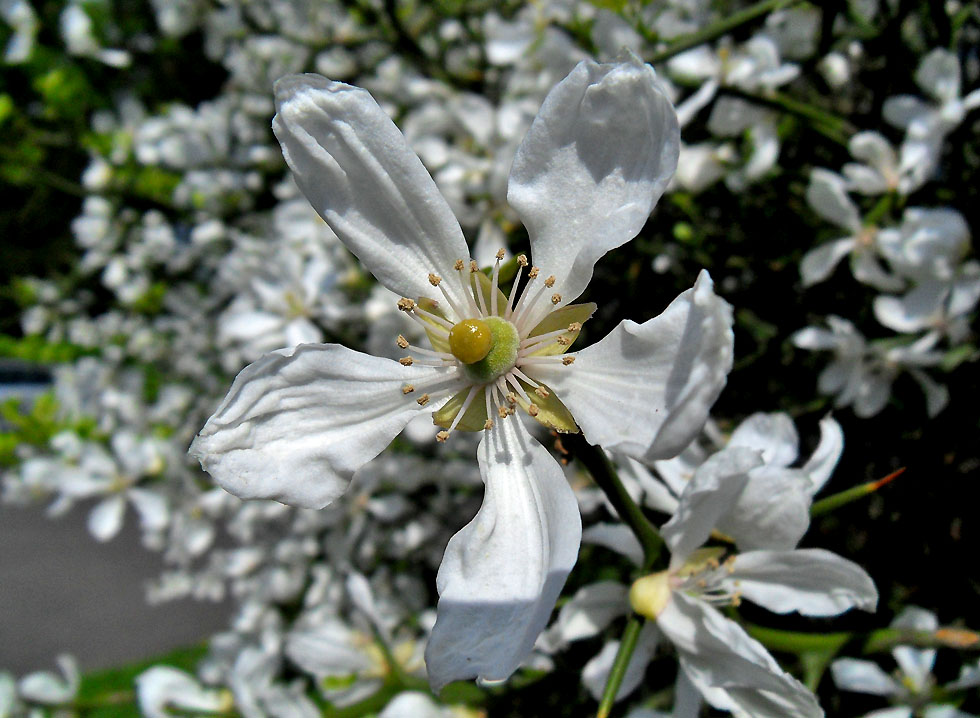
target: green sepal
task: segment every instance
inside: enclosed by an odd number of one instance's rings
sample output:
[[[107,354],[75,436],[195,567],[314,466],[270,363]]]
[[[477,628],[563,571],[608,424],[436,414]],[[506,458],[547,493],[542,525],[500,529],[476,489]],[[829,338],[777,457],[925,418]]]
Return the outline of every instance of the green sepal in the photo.
[[[486,402],[482,397],[475,397],[457,425],[455,430],[472,431],[480,431],[484,429],[487,417]],[[461,408],[472,387],[467,387],[456,394],[432,415],[434,424],[448,430]]]
[[[542,335],[565,328],[574,323],[584,324],[595,313],[597,306],[594,302],[569,305],[552,312],[547,316],[529,333],[528,338]],[[529,355],[531,356],[543,356],[560,355],[567,351],[578,337],[581,331],[568,331],[561,335],[569,339],[570,343],[566,345],[558,344],[557,339]]]
[[[546,427],[562,433],[577,433],[579,429],[574,419],[569,411],[552,390],[544,384],[539,385],[548,392],[547,398],[543,398],[536,394],[531,386],[519,379],[522,387],[538,410],[538,414],[532,417]],[[524,411],[528,411],[529,405],[523,397],[517,396],[518,403]]]
[[[448,334],[444,326],[424,316],[419,316],[426,325],[425,331],[434,350],[447,353],[451,353],[448,340]],[[426,297],[420,297],[417,301],[418,306],[427,312],[444,319],[448,320],[439,303]]]

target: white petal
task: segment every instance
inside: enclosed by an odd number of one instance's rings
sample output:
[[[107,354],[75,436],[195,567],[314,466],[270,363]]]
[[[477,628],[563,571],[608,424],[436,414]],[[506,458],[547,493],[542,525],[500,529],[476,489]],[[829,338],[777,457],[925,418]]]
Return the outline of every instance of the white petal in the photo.
[[[561,608],[557,622],[558,634],[563,641],[569,642],[591,637],[601,632],[616,618],[625,614],[628,608],[627,596],[628,588],[622,584],[612,581],[603,581],[585,586],[574,594]]]
[[[488,680],[505,680],[525,659],[548,620],[567,575],[576,561],[581,535],[581,523],[577,501],[557,461],[529,435],[517,416],[497,422],[480,443],[478,457],[486,488],[483,504],[475,518],[449,541],[437,578],[439,597],[436,621],[425,654],[430,683],[436,691],[453,680],[478,677]]]
[[[908,95],[900,95],[887,98],[883,104],[882,110],[884,119],[892,125],[901,129],[908,129],[910,125],[921,120],[926,117],[933,111],[929,104],[914,96]]]
[[[777,613],[787,613],[795,611],[808,616],[834,616],[855,607],[873,612],[877,606],[878,594],[870,577],[856,564],[828,551],[820,549],[802,549],[789,551],[754,551],[736,555],[728,582],[746,599]]]
[[[680,498],[679,506],[673,517],[661,528],[661,534],[670,548],[672,568],[683,563],[689,555],[706,541],[720,518],[736,501],[748,482],[748,472],[763,463],[757,451],[740,447],[719,451],[699,467]]]
[[[723,388],[732,363],[733,343],[731,306],[713,293],[710,276],[702,270],[694,287],[678,296],[661,315],[642,324],[624,320],[601,341],[577,353],[573,365],[536,365],[532,373],[550,386],[569,409],[589,442],[646,461],[668,458],[681,452],[697,435],[707,419],[709,409]]]
[[[959,61],[955,55],[943,48],[935,48],[922,59],[915,73],[915,79],[919,86],[935,99],[942,103],[949,102],[958,98],[960,93],[961,79],[961,71]]]
[[[172,709],[177,708],[189,711],[206,713],[221,712],[230,708],[230,702],[218,690],[207,690],[191,675],[170,666],[159,665],[152,667],[138,675],[135,680],[136,690],[141,713],[148,718],[166,718],[173,715]]]
[[[584,542],[602,546],[618,553],[629,559],[637,566],[641,565],[643,560],[643,549],[636,536],[628,527],[620,523],[598,523],[588,527],[583,531],[582,540]]]
[[[529,232],[532,259],[544,274],[558,278],[554,290],[567,302],[579,297],[591,278],[595,262],[608,251],[630,240],[640,231],[675,170],[679,148],[679,130],[676,116],[652,68],[634,59],[628,62],[600,65],[586,59],[549,93],[515,157],[508,184],[508,202],[518,212]],[[542,312],[552,308],[542,303]]]
[[[414,298],[432,293],[427,277],[430,272],[448,276],[456,259],[468,259],[469,251],[455,217],[418,158],[401,133],[367,91],[309,74],[288,76],[279,80],[275,85],[277,114],[272,125],[298,185],[327,224],[383,285],[401,295]],[[447,290],[462,296],[460,287],[449,281]]]
[[[56,661],[61,671],[62,676],[46,671],[40,671],[32,673],[22,678],[18,684],[18,691],[24,699],[38,703],[54,705],[71,701],[76,695],[80,682],[77,662],[71,655],[63,654],[57,657]]]
[[[811,482],[802,471],[774,466],[762,466],[748,472],[748,482],[734,504],[717,522],[718,530],[734,539],[739,550],[772,549],[794,549],[810,526]]]
[[[891,652],[903,672],[912,681],[915,692],[926,691],[937,653],[935,649],[919,649],[908,646],[898,646]],[[892,628],[908,629],[918,631],[936,631],[939,626],[937,617],[933,612],[914,606],[906,606],[891,624]]]
[[[852,156],[866,163],[883,174],[893,172],[897,165],[897,157],[893,148],[886,138],[880,133],[871,131],[866,131],[854,134],[849,141],[848,146]]]
[[[378,714],[378,718],[444,718],[447,714],[430,697],[423,693],[411,691],[407,691],[398,694],[390,701],[383,711]]]
[[[858,281],[883,291],[898,291],[904,288],[906,282],[898,276],[888,273],[883,267],[876,254],[871,251],[858,251],[851,254],[851,272]]]
[[[890,188],[887,180],[879,171],[865,165],[854,163],[847,163],[842,168],[842,173],[847,180],[848,189],[865,195],[874,196],[886,193]]]
[[[616,694],[615,701],[620,701],[634,691],[643,681],[649,663],[656,648],[658,635],[655,624],[649,621],[641,630],[636,646],[628,664],[620,686]],[[582,671],[582,682],[596,701],[601,700],[610,672],[620,645],[620,641],[610,641],[604,645],[600,653],[588,661]]]
[[[856,243],[853,238],[845,238],[826,243],[806,252],[801,261],[800,268],[801,278],[804,286],[808,287],[823,281],[829,278],[841,260],[852,252]]]
[[[284,651],[290,660],[305,671],[316,677],[333,676],[347,676],[370,671],[374,666],[373,660],[367,649],[370,644],[364,641],[365,636],[352,630],[340,619],[332,616],[325,618],[312,628],[294,628],[287,637]]]
[[[763,646],[746,634],[742,628],[706,604],[681,592],[673,592],[671,600],[657,620],[658,629],[675,644],[680,656],[682,666],[688,676],[710,702],[714,698],[709,688],[724,689],[726,707],[739,708],[755,718],[815,718],[823,716],[816,699],[804,686],[783,671]]]
[[[121,494],[116,494],[105,499],[95,506],[90,513],[87,521],[89,531],[96,540],[103,542],[110,540],[117,535],[122,526],[125,508],[125,497]]]
[[[412,418],[425,409],[400,390],[404,384],[436,376],[437,370],[403,366],[396,362],[356,352],[338,345],[303,345],[271,353],[245,368],[236,378],[226,397],[190,447],[190,452],[222,487],[241,498],[268,498],[307,508],[322,508],[344,492],[351,477],[358,468],[381,452]]]
[[[876,663],[864,660],[845,658],[834,661],[831,665],[831,671],[834,682],[839,689],[843,690],[876,695],[887,696],[901,694],[903,690],[895,680],[881,669]]]
[[[791,417],[784,413],[768,413],[758,412],[748,417],[733,431],[727,447],[741,446],[759,451],[765,464],[780,467],[787,466],[795,461],[798,456],[799,444],[799,437]]]
[[[169,523],[169,508],[167,500],[163,495],[152,490],[134,488],[127,491],[127,497],[133,505],[140,517],[141,526],[144,531],[160,531]]]
[[[825,220],[850,231],[858,231],[861,226],[859,210],[847,194],[847,184],[843,177],[825,169],[817,168],[812,171],[809,184],[806,191],[806,200],[813,210]]]
[[[820,435],[820,440],[812,455],[802,467],[802,471],[807,474],[811,482],[811,495],[818,493],[830,478],[843,452],[844,442],[843,430],[833,417],[828,414],[819,421]]]
[[[910,374],[924,392],[926,400],[927,413],[930,418],[935,416],[943,410],[947,405],[949,401],[949,391],[946,386],[937,382],[922,370],[916,369],[909,369]]]
[[[872,711],[864,715],[863,718],[913,718],[914,712],[912,707],[908,706],[898,706]]]

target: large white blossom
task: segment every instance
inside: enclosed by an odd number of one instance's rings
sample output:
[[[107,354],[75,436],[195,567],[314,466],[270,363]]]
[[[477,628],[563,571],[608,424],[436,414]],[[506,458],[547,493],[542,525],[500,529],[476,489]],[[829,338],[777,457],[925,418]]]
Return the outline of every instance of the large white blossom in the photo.
[[[675,168],[679,140],[676,118],[651,69],[633,59],[608,66],[583,61],[551,91],[518,151],[509,179],[508,200],[527,226],[536,267],[522,262],[510,296],[498,291],[499,260],[488,277],[476,268],[455,218],[403,137],[366,91],[311,75],[289,77],[278,82],[275,131],[298,184],[330,227],[382,284],[404,297],[399,306],[424,327],[434,348],[418,348],[399,338],[408,355],[397,362],[362,354],[338,345],[307,345],[270,354],[245,369],[193,444],[192,452],[223,487],[243,498],[270,498],[307,507],[323,507],[343,493],[352,475],[419,414],[433,413],[443,441],[459,429],[485,432],[477,453],[486,490],[479,514],[449,542],[438,576],[439,606],[426,657],[430,682],[435,687],[463,678],[506,679],[525,658],[546,621],[577,554],[580,535],[579,507],[558,463],[526,430],[517,409],[560,431],[582,431],[587,440],[647,460],[673,456],[695,436],[724,383],[732,358],[731,308],[715,296],[706,272],[659,316],[642,324],[624,320],[608,337],[581,351],[565,354],[595,306],[568,304],[584,291],[599,257],[638,234]]]

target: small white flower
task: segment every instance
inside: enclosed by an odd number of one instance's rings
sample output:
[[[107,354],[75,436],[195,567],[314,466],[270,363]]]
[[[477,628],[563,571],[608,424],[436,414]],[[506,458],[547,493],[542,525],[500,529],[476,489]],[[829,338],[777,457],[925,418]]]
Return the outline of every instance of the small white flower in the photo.
[[[337,345],[306,345],[268,355],[244,370],[190,449],[221,485],[242,498],[270,498],[307,507],[322,507],[344,492],[353,473],[380,452],[416,416],[433,412],[443,442],[456,430],[485,431],[477,454],[486,488],[481,512],[449,542],[438,576],[439,614],[427,651],[428,677],[435,688],[467,676],[499,681],[512,673],[531,649],[576,558],[581,532],[577,502],[558,463],[528,432],[516,412],[520,411],[561,432],[581,429],[588,440],[647,460],[677,454],[700,429],[732,363],[731,307],[714,295],[706,272],[661,315],[641,325],[625,320],[605,339],[572,355],[565,353],[595,305],[568,305],[584,291],[599,257],[638,234],[675,168],[679,140],[676,118],[650,67],[633,60],[608,66],[583,61],[548,96],[517,153],[510,176],[508,200],[527,226],[536,267],[523,260],[509,297],[498,290],[499,259],[489,278],[472,262],[457,221],[403,136],[367,92],[314,75],[288,77],[278,82],[275,130],[298,185],[334,232],[384,286],[403,297],[399,304],[426,332],[433,348],[420,348],[399,337],[406,355],[398,362],[362,354]]]

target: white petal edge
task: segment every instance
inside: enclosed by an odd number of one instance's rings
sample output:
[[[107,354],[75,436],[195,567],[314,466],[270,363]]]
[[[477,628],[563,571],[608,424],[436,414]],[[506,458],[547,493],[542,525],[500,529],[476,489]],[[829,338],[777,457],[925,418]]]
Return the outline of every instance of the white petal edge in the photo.
[[[437,369],[404,366],[394,361],[352,351],[342,346],[312,344],[270,353],[244,369],[236,378],[226,396],[189,449],[221,487],[243,499],[263,498],[306,508],[322,508],[344,492],[354,471],[381,452],[415,415],[432,409],[420,407],[411,395],[402,395],[402,385],[437,376]]]
[[[708,417],[709,410],[723,388],[732,365],[733,350],[732,313],[730,305],[714,294],[710,276],[703,269],[693,287],[679,295],[661,315],[641,324],[625,320],[600,341],[574,354],[574,364],[535,365],[529,374],[548,384],[571,412],[589,442],[646,462],[676,456],[697,436]]]
[[[525,659],[548,620],[568,574],[576,561],[582,532],[577,501],[558,462],[529,434],[517,416],[498,421],[479,444],[478,457],[486,489],[482,507],[471,522],[450,539],[436,580],[439,594],[437,617],[425,654],[430,684],[436,692],[451,681],[476,677],[489,681],[507,679]]]
[[[831,665],[831,675],[836,686],[841,690],[884,696],[899,695],[903,692],[903,688],[877,664],[870,661],[847,658],[843,658],[834,661]]]
[[[853,608],[874,611],[877,605],[878,593],[870,576],[858,565],[831,552],[821,549],[801,549],[789,551],[754,551],[739,554],[735,557],[729,577],[726,582],[733,591],[739,591],[744,598],[777,613],[797,612],[807,616],[834,616]]]
[[[629,61],[607,65],[583,60],[546,97],[539,112],[517,152],[510,174],[507,198],[529,231],[532,259],[545,276],[554,275],[557,280],[554,289],[567,303],[580,295],[591,278],[595,262],[608,251],[632,239],[641,230],[676,168],[680,140],[677,117],[652,68],[633,57]],[[544,302],[529,315],[530,326],[552,307]]]
[[[407,140],[367,91],[312,74],[286,76],[275,83],[277,113],[272,126],[297,183],[321,217],[373,275],[390,290],[413,299],[433,292],[427,278],[430,272],[449,277],[456,259],[468,259],[469,251],[456,218]],[[455,282],[447,283],[447,291],[462,302],[462,288]]]
[[[828,414],[819,421],[820,438],[817,446],[813,453],[803,466],[802,470],[811,479],[811,495],[817,494],[830,478],[839,460],[844,448],[844,438],[843,431],[839,423]]]
[[[728,447],[741,446],[760,451],[765,464],[782,467],[787,466],[794,462],[798,456],[799,446],[799,437],[791,416],[781,412],[768,413],[758,412],[751,415],[741,422],[732,433],[728,443]]]

